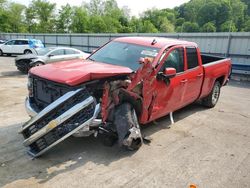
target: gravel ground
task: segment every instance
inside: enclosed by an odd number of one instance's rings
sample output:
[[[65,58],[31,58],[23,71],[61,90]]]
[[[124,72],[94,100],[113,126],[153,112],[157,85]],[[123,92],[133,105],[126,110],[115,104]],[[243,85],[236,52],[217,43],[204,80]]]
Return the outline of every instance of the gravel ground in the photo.
[[[24,108],[24,100],[27,93],[26,86],[26,76],[18,72],[14,65],[14,58],[6,57],[0,57],[0,163],[0,187],[95,187],[189,187],[190,184],[194,184],[198,187],[228,187],[250,187],[250,83],[231,82],[228,86],[223,87],[220,99],[216,107],[212,109],[207,109],[195,104],[189,106],[179,111],[174,113],[175,124],[171,125],[168,116],[143,128],[143,133],[153,139],[149,145],[144,145],[136,152],[127,152],[120,149],[116,145],[112,147],[104,147],[100,140],[92,137],[84,138],[69,138],[38,159],[33,160],[27,155],[26,150],[22,144],[23,138],[18,132],[20,125],[29,119]]]

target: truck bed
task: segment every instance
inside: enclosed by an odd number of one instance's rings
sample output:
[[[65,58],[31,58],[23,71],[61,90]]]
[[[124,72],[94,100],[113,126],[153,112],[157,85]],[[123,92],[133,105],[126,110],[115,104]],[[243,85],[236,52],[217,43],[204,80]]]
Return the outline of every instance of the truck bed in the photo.
[[[215,56],[203,54],[201,54],[202,61],[203,65],[211,63],[225,59],[226,58]]]
[[[200,98],[206,97],[211,91],[213,87],[214,83],[216,79],[219,79],[221,85],[225,85],[227,81],[227,79],[231,71],[231,59],[227,58],[220,57],[208,55],[201,54],[202,61],[204,72],[204,77]]]

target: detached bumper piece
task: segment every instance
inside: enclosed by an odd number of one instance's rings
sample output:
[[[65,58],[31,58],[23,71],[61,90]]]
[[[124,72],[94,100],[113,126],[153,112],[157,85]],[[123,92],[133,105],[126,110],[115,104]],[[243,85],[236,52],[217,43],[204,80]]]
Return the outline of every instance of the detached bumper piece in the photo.
[[[65,94],[49,105],[39,113],[32,118],[24,124],[20,132],[22,133],[25,139],[23,145],[29,147],[28,153],[34,157],[38,157],[39,156],[59,143],[85,126],[89,125],[98,115],[100,106],[96,104],[95,99],[83,88],[75,91],[71,91]]]

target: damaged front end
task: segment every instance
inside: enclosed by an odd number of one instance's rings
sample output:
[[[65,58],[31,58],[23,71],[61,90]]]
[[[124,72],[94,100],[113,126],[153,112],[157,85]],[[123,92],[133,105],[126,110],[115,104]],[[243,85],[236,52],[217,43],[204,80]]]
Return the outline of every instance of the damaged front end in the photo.
[[[125,75],[92,81],[75,87],[68,86],[40,78],[33,75],[29,77],[28,88],[29,92],[29,96],[26,100],[26,109],[31,118],[28,122],[23,125],[20,131],[25,138],[24,145],[30,148],[28,153],[34,157],[39,156],[67,138],[72,135],[77,137],[88,136],[94,133],[102,133],[106,136],[118,141],[120,146],[124,146],[130,150],[136,150],[141,146],[143,141],[140,129],[139,122],[145,123],[148,119],[148,112],[151,107],[152,92],[147,92],[147,88],[150,88],[151,81],[144,82],[153,69],[150,61],[146,61],[142,67],[134,74]]]
[[[23,135],[25,139],[23,143],[25,146],[29,147],[28,153],[34,157],[37,157],[41,155],[45,152],[70,136],[77,133],[80,129],[88,129],[88,126],[96,121],[96,119],[100,111],[100,104],[97,104],[95,98],[90,95],[85,88],[81,88],[74,91],[68,92],[60,97],[34,116],[26,123],[25,123],[20,131]]]

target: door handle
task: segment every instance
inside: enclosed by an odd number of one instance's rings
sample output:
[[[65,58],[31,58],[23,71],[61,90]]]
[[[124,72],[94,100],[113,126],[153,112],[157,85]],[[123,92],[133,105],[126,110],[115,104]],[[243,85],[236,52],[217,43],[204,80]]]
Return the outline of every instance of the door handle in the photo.
[[[196,76],[198,77],[202,77],[204,75],[201,73]]]
[[[184,83],[185,83],[189,80],[186,79],[184,79],[179,82]]]

